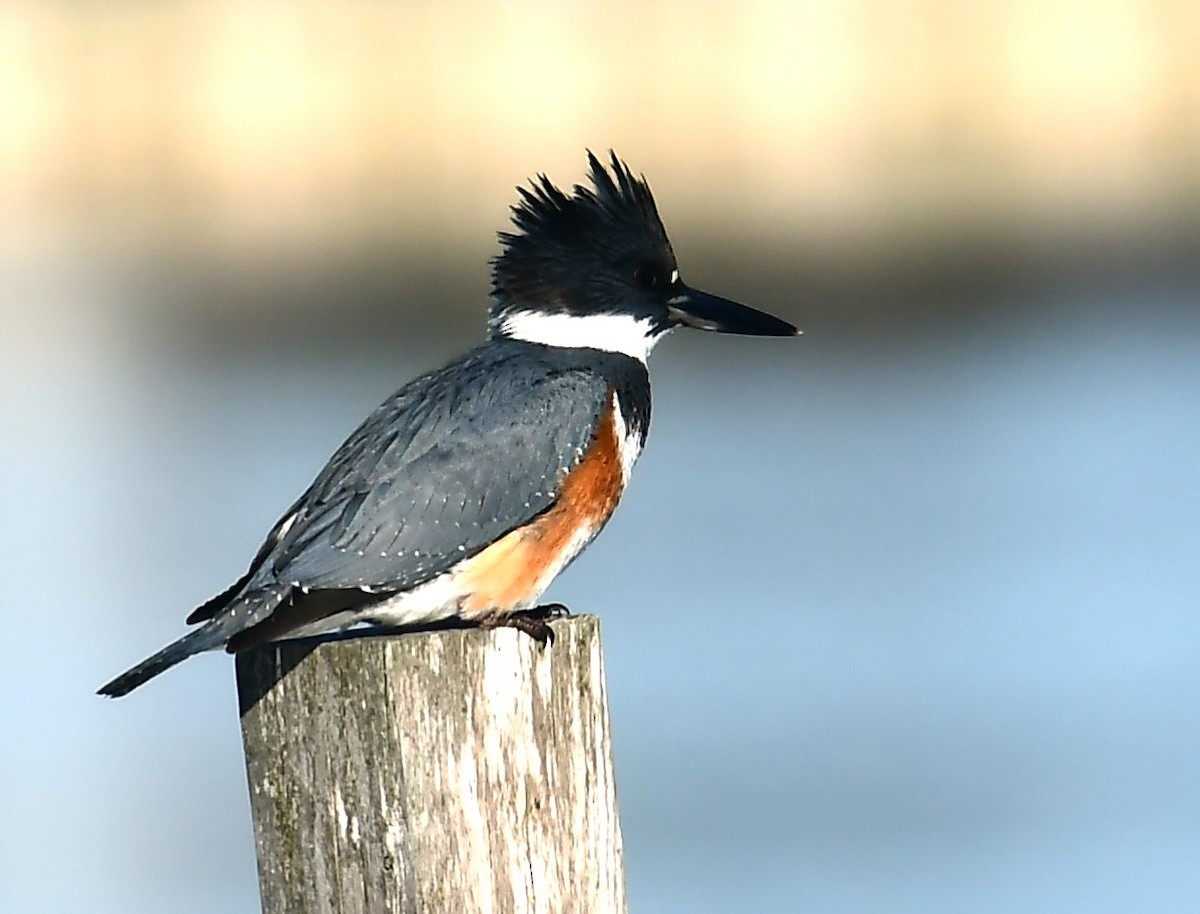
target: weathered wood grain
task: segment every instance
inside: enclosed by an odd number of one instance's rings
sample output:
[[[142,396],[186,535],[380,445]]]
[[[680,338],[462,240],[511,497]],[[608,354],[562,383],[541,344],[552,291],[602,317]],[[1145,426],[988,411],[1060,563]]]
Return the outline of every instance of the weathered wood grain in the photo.
[[[238,657],[237,671],[264,914],[387,912],[496,912],[586,912],[598,914],[626,911],[622,849],[617,813],[604,674],[597,619],[585,616],[553,622],[556,641],[545,648],[513,629],[463,630],[270,644]]]

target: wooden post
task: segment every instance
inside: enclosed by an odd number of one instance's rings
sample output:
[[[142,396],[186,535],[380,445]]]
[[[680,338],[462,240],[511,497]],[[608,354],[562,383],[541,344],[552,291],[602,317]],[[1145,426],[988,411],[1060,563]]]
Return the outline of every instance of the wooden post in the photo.
[[[617,813],[604,674],[597,619],[587,615],[554,622],[555,642],[543,647],[515,629],[466,629],[413,634],[345,637],[270,644],[238,656],[237,674],[264,914],[307,912],[437,914],[552,912],[624,913],[626,909],[622,847]]]

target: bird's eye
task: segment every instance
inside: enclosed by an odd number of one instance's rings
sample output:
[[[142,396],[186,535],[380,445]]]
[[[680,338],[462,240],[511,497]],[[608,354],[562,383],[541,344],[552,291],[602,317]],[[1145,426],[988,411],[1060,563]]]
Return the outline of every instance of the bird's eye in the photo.
[[[663,284],[663,276],[661,271],[653,264],[647,263],[643,263],[634,271],[634,281],[641,288],[650,290],[658,288]]]

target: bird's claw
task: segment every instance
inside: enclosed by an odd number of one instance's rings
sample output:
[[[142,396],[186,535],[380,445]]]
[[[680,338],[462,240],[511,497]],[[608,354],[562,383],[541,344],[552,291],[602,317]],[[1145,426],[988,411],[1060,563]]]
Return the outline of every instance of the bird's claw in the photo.
[[[552,603],[523,610],[485,621],[483,625],[488,628],[511,627],[524,633],[542,645],[552,645],[555,637],[549,622],[556,619],[570,617],[570,610],[562,603]]]

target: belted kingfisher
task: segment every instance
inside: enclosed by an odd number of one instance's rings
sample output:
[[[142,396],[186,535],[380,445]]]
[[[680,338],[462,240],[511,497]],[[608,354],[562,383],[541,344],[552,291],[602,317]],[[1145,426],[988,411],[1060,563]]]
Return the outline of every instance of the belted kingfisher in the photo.
[[[589,152],[591,188],[577,185],[569,196],[540,174],[511,210],[515,231],[500,233],[501,252],[494,260],[487,342],[450,364],[406,384],[381,404],[344,442],[311,485],[277,522],[240,580],[190,613],[188,624],[204,624],[103,686],[98,693],[119,697],[193,654],[223,646],[231,654],[277,639],[339,631],[359,623],[407,627],[446,620],[516,627],[543,641],[550,635],[545,613],[533,608],[548,585],[602,529],[617,505],[649,429],[651,400],[646,358],[657,341],[677,326],[759,336],[793,336],[794,325],[760,311],[685,286],[647,183],[612,154],[609,170]]]

